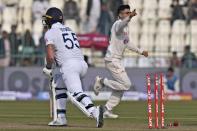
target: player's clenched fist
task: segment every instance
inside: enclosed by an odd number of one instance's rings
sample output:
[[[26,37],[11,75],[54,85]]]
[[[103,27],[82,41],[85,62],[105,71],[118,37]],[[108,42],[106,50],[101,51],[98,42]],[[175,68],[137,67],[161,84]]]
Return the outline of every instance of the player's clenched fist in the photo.
[[[130,11],[130,18],[132,18],[132,17],[137,15],[136,10],[135,8],[131,13]]]
[[[148,57],[148,51],[143,51],[142,54],[143,56]]]

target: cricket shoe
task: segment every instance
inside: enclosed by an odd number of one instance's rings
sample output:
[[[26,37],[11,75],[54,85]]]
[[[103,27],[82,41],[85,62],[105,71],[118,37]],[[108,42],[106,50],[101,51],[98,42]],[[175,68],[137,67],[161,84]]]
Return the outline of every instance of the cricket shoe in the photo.
[[[96,76],[95,81],[95,83],[93,89],[96,96],[97,94],[98,96],[99,92],[103,86],[102,82],[101,84],[101,79],[103,79],[99,76]]]
[[[67,125],[67,121],[65,117],[58,117],[57,119],[52,121],[47,124],[50,126],[66,126]]]
[[[99,128],[103,127],[104,122],[103,117],[104,107],[102,106],[98,106],[96,107],[95,108],[93,112],[92,111],[92,115],[96,120],[96,126]]]
[[[113,113],[113,112],[106,109],[103,114],[103,117],[106,118],[110,118],[114,119],[118,118],[118,115]]]

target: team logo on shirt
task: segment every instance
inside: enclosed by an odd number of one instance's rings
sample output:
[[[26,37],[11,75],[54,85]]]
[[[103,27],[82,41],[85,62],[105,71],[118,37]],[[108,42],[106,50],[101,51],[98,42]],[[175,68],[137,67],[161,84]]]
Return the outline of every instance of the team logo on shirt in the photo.
[[[126,37],[123,42],[125,44],[127,44],[129,42],[129,38],[127,37]]]

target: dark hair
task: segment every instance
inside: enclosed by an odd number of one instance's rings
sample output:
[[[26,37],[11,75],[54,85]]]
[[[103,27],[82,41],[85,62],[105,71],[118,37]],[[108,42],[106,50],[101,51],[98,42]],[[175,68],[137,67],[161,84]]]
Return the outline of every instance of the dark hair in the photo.
[[[168,70],[168,71],[173,72],[174,72],[174,71],[173,67],[169,67]]]
[[[172,52],[173,55],[177,55],[177,52],[175,51]]]
[[[128,5],[121,5],[118,7],[117,14],[118,16],[120,12],[126,9],[130,9],[130,6]]]
[[[190,50],[190,45],[186,45],[185,48],[186,50]]]

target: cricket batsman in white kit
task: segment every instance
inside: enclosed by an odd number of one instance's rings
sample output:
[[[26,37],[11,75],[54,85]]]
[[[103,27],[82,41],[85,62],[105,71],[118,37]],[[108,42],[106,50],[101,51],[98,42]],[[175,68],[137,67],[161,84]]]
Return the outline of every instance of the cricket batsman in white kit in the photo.
[[[127,48],[142,55],[146,57],[148,57],[148,52],[138,48],[133,45],[131,40],[129,38],[128,24],[132,18],[133,17],[138,14],[137,13],[134,9],[131,13],[130,9],[130,5],[120,5],[117,12],[119,18],[113,25],[111,29],[111,37],[105,58],[105,65],[106,67],[110,72],[114,80],[110,80],[106,78],[102,78],[99,76],[96,77],[94,87],[94,91],[96,95],[98,95],[101,88],[105,86],[108,87],[112,88],[112,93],[108,101],[106,102],[104,114],[104,118],[118,118],[118,115],[112,113],[113,108],[118,105],[121,99],[124,92],[125,91],[129,90],[132,84],[126,72],[124,67],[121,62],[125,49]]]
[[[60,88],[64,88],[66,87],[69,92],[75,97],[77,101],[83,104],[85,108],[92,116],[92,118],[96,119],[96,123],[97,127],[102,127],[103,125],[103,107],[101,106],[94,106],[93,102],[91,100],[84,92],[82,88],[81,80],[80,78],[84,76],[86,73],[88,68],[87,64],[84,60],[84,58],[81,49],[80,51],[80,46],[75,33],[68,27],[64,25],[63,24],[63,16],[62,11],[57,8],[53,7],[48,9],[46,13],[43,17],[43,24],[47,26],[50,29],[46,32],[45,36],[46,46],[46,59],[47,63],[45,68],[43,69],[44,73],[48,75],[48,76],[52,75],[52,70],[53,72],[52,65],[55,63],[58,69],[59,68],[60,69],[60,73],[59,78],[57,76],[55,81],[57,84],[62,81],[65,85],[66,86],[57,87],[58,91],[61,93],[56,95],[56,99],[59,99],[64,98],[64,100],[65,101],[66,97],[66,93]],[[58,102],[56,103],[62,106],[57,106],[58,109],[60,107],[56,120],[48,124],[50,125],[67,125],[67,122],[65,114],[64,114],[66,109],[65,108],[66,106],[64,101],[56,101]]]

